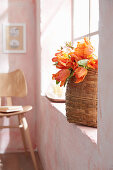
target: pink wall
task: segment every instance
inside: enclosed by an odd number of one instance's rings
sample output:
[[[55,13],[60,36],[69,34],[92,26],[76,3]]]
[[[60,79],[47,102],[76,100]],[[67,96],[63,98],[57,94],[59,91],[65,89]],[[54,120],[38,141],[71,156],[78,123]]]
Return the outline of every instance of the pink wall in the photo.
[[[52,170],[82,170],[98,170],[99,164],[100,164],[98,156],[98,152],[96,143],[92,142],[90,138],[89,139],[87,135],[83,134],[81,130],[74,124],[69,124],[63,114],[54,107],[51,104],[48,100],[42,97],[41,103],[40,103],[42,107],[42,111],[40,115],[38,115],[37,124],[38,124],[37,137],[37,144],[39,155],[41,159],[44,169],[47,170],[51,169]]]
[[[106,170],[107,169],[113,169],[113,35],[113,24],[112,20],[113,16],[113,1],[100,0],[100,37],[99,58],[100,56],[99,63],[99,93],[99,110],[98,108],[99,114],[99,128],[98,137],[99,151],[102,162],[102,168]]]
[[[31,0],[4,0],[0,1],[0,35],[2,35],[2,24],[7,22],[12,23],[25,23],[27,28],[27,33],[26,31],[27,37],[27,53],[23,54],[3,54],[2,51],[2,36],[0,36],[0,72],[5,72],[12,71],[19,68],[23,70],[25,74],[28,85],[28,96],[22,99],[13,99],[14,104],[21,105],[21,104],[25,105],[29,105],[28,104],[33,106],[33,110],[31,112],[27,113],[27,117],[29,125],[32,138],[32,140],[34,148],[35,148],[35,125],[36,121],[35,117],[36,109],[36,90],[35,92],[36,84],[36,72],[35,68],[36,52],[36,42],[35,17],[35,1]],[[0,152],[18,151],[23,150],[23,147],[21,138],[19,130],[15,130],[15,129],[10,131],[7,129],[5,129],[0,131]],[[15,117],[10,120],[5,118],[4,120],[0,121],[0,123],[7,124],[16,124],[17,122],[16,117]]]

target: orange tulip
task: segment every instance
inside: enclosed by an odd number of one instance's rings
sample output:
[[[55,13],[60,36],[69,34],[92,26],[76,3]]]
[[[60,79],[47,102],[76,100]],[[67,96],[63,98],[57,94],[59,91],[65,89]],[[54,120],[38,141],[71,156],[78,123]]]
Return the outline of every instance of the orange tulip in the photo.
[[[67,69],[71,68],[74,69],[78,66],[77,62],[77,58],[76,60],[74,56],[70,58],[68,56],[68,58],[64,56],[58,56],[53,58],[52,59],[53,62],[57,62],[56,67],[56,68],[61,69]]]
[[[65,84],[66,80],[70,75],[70,70],[68,69],[63,69],[57,72],[57,73],[52,75],[52,79],[54,80],[58,80],[56,81],[61,82],[60,87],[61,87]]]
[[[83,67],[79,67],[75,70],[74,74],[76,78],[75,84],[76,83],[82,82],[87,74],[87,69]]]
[[[84,50],[85,46],[84,48],[84,43],[82,43],[78,42],[77,45],[77,47],[75,49],[75,55],[79,56],[77,57],[82,57],[83,59],[84,54]]]
[[[56,53],[55,52],[55,56],[58,56],[63,54],[63,51],[59,50],[58,51],[60,52]]]
[[[87,46],[84,50],[84,58],[88,58],[88,56],[90,56],[94,51],[93,47],[91,45],[87,45]]]
[[[77,47],[75,49],[75,55],[77,55],[77,56],[82,58],[83,59],[87,59],[89,55],[91,55],[94,51],[93,45],[92,47],[90,40],[89,42],[88,38],[84,38],[84,42],[79,43],[81,42],[79,42],[77,43]]]
[[[76,62],[82,59],[79,55],[77,57],[76,52],[70,52],[69,55],[71,56],[71,60],[75,60]]]
[[[87,65],[88,67],[94,69],[98,69],[98,59],[92,59],[92,58],[88,61]]]

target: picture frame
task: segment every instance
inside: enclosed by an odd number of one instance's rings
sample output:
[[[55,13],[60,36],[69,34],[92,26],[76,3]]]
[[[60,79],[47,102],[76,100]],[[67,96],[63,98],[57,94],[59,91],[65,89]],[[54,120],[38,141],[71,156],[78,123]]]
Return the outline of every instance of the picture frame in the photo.
[[[3,24],[3,53],[26,53],[26,24],[22,23],[7,23]]]

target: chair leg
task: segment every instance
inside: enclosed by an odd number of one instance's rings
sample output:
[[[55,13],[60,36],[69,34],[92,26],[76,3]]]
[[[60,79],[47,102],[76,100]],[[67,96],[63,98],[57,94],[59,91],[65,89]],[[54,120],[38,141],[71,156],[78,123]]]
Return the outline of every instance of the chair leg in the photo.
[[[24,149],[27,156],[27,146],[25,136],[24,127],[20,128],[20,130],[21,134],[24,147]],[[18,117],[19,125],[23,125],[21,118],[21,115],[18,115]]]
[[[28,126],[27,121],[24,115],[24,113],[21,118],[21,119],[23,126],[26,137],[26,139],[28,143],[31,155],[32,159],[35,169],[36,170],[38,170],[37,164],[35,156],[32,145],[30,135]]]

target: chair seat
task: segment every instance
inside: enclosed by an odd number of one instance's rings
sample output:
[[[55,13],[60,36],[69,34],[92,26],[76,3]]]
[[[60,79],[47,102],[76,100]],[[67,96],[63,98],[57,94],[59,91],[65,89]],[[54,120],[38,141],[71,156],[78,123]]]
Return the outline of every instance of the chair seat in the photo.
[[[32,110],[32,106],[23,106],[22,105],[23,109],[22,111],[16,111],[8,113],[4,112],[5,113],[1,112],[0,113],[0,117],[8,116],[12,116],[21,114],[29,111]]]

